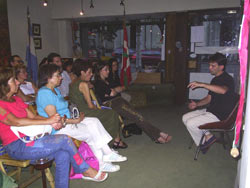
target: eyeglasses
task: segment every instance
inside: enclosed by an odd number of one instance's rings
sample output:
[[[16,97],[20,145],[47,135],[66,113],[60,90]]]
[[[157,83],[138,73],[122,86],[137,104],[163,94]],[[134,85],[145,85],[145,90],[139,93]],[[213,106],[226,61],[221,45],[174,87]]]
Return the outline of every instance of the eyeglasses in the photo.
[[[53,76],[58,78],[62,77],[62,74],[60,73],[56,74],[53,75]]]

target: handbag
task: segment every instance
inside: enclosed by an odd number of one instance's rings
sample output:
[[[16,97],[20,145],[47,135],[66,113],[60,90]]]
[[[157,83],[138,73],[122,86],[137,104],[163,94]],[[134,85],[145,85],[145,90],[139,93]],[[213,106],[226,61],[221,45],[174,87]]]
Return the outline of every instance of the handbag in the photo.
[[[98,172],[99,168],[99,162],[98,160],[87,143],[83,141],[82,142],[78,150],[78,151],[81,155],[86,163],[91,167],[97,170]],[[75,174],[73,168],[71,168],[70,175],[70,179],[78,179],[82,178],[82,174]]]
[[[49,133],[49,135],[52,131],[52,126],[50,125],[33,125],[29,126],[12,126],[10,127],[13,133],[21,140],[25,143],[28,143],[43,137],[46,133]],[[25,138],[21,138],[19,134],[19,132],[24,134],[25,135],[29,137],[29,139]]]
[[[80,114],[76,104],[71,103],[69,106],[69,110],[71,114],[71,118],[74,119],[75,119],[79,118]]]
[[[123,129],[122,130],[123,137],[125,138],[129,137],[133,135],[141,135],[142,133],[142,129],[135,124],[136,123],[130,123],[132,124],[125,125]]]

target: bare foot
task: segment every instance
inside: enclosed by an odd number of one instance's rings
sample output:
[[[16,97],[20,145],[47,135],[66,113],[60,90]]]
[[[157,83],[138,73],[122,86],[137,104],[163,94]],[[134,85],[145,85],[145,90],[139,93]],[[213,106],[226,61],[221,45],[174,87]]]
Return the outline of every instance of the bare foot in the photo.
[[[83,174],[85,177],[89,177],[94,178],[97,174],[98,172],[94,169],[90,167],[90,168],[83,173]],[[105,172],[102,172],[100,176],[99,176],[97,180],[103,180],[105,178],[106,174]]]

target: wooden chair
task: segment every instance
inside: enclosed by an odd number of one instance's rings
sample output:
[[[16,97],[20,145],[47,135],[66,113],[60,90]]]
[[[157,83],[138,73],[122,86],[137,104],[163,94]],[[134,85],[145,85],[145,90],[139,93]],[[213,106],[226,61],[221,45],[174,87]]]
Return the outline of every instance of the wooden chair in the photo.
[[[0,156],[0,170],[4,173],[9,176],[13,176],[16,175],[16,180],[19,185],[19,188],[24,188],[28,186],[41,177],[42,175],[41,173],[37,173],[21,184],[20,185],[20,180],[22,168],[25,168],[29,166],[30,165],[30,161],[28,160],[16,160],[9,157],[8,154],[5,154]],[[55,188],[53,175],[51,173],[49,169],[50,168],[47,168],[43,170],[45,170],[45,174],[50,184],[50,186],[51,188]],[[7,173],[4,167],[4,165],[16,167],[17,168]],[[46,182],[46,179],[45,180]]]
[[[224,149],[226,149],[226,143],[231,144],[232,142],[230,138],[228,133],[233,131],[235,128],[235,123],[237,115],[239,102],[237,103],[234,108],[233,110],[228,117],[228,118],[222,121],[204,124],[199,126],[199,129],[204,130],[203,134],[200,141],[199,146],[198,145],[195,153],[194,160],[197,160],[199,153],[201,149],[201,146],[205,138],[205,134],[208,132],[216,132],[220,133],[220,139],[219,139],[215,142],[223,144]],[[190,150],[194,142],[191,139],[191,144],[190,144],[189,148]],[[225,134],[229,142],[226,142],[224,138],[225,136]]]

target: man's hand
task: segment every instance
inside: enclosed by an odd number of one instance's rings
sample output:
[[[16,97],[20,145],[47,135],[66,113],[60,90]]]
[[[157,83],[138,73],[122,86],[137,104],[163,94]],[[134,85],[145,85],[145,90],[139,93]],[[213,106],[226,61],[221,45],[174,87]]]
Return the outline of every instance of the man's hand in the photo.
[[[191,101],[188,105],[188,108],[192,110],[196,108],[197,108],[197,103],[192,100]]]
[[[195,82],[188,83],[190,84],[186,87],[188,88],[195,89],[195,88],[204,87],[204,83],[199,82],[195,81]]]

